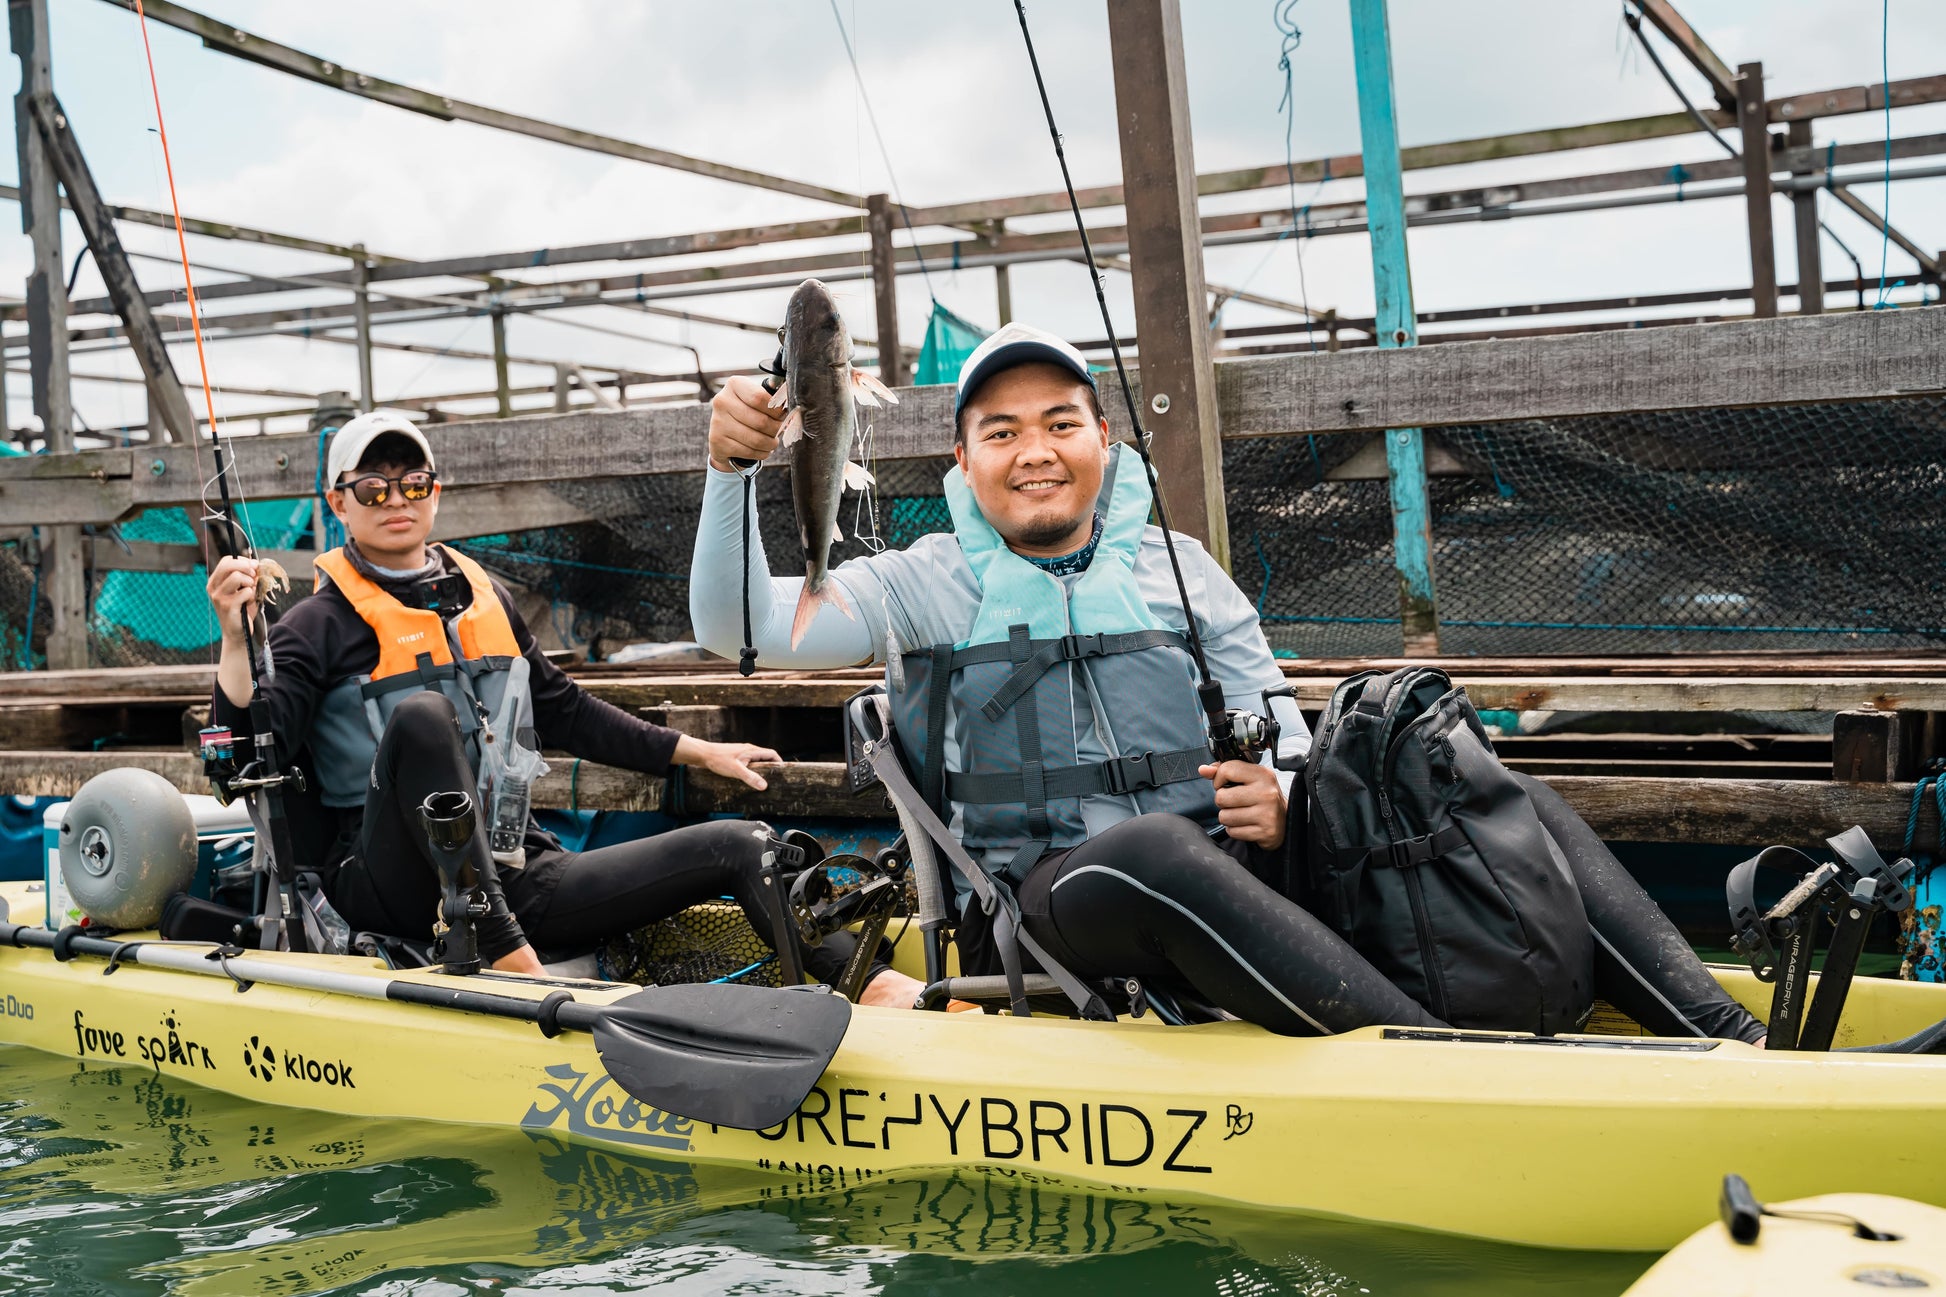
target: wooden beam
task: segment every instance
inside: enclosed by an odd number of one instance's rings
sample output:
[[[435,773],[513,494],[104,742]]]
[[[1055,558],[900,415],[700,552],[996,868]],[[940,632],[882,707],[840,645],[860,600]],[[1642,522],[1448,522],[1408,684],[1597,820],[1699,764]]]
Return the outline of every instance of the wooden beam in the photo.
[[[1778,313],[1770,186],[1771,140],[1764,112],[1762,63],[1741,64],[1736,89],[1738,99],[1745,195],[1753,289],[1753,313],[1760,318],[1773,317]]]
[[[1214,367],[1224,436],[1322,434],[1649,411],[1879,400],[1946,393],[1946,309],[1922,308],[1445,344],[1438,347],[1291,354],[1225,362]],[[704,462],[707,407],[685,405],[436,425],[425,429],[445,476],[458,487],[694,471]],[[191,447],[163,446],[0,458],[0,527],[63,522],[111,522],[136,509],[196,502],[202,484]],[[899,406],[879,412],[876,435],[881,456],[896,460],[950,453],[953,390],[943,385],[903,390]],[[316,438],[281,433],[233,441],[238,470],[261,499],[308,496],[316,473]],[[1110,402],[1110,424],[1122,431]]]
[[[1889,86],[1882,82],[1839,89],[1810,92],[1767,102],[1766,117],[1772,123],[1883,111],[1888,97],[1893,108],[1946,101],[1946,74],[1890,82]]]
[[[30,96],[27,105],[34,126],[45,144],[51,164],[69,198],[70,206],[89,246],[95,266],[106,284],[148,389],[151,424],[175,441],[191,442],[196,438],[196,421],[159,330],[66,113],[50,89]]]
[[[1720,106],[1727,111],[1738,111],[1737,76],[1667,0],[1633,0],[1645,17],[1675,45],[1689,63],[1699,71],[1709,83]]]
[[[896,256],[892,239],[892,221],[889,197],[883,193],[868,196],[868,225],[871,242],[869,255],[878,340],[878,368],[880,380],[890,387],[904,386],[907,376],[899,340],[896,271]]]
[[[1810,315],[1822,313],[1824,309],[1823,276],[1821,261],[1821,232],[1819,222],[1817,189],[1792,190],[1791,199],[1793,211],[1799,309],[1799,314]],[[1811,122],[1804,120],[1790,122],[1787,131],[1787,162],[1794,175],[1810,174],[1815,168],[1808,157],[1813,143]]]
[[[20,89],[14,101],[23,230],[31,239],[32,255],[24,306],[28,323],[33,408],[41,423],[45,446],[52,455],[74,451],[65,278],[57,178],[51,147],[32,121],[34,99],[53,95],[47,0],[9,0],[11,47],[21,63]],[[49,668],[84,668],[88,661],[86,572],[83,563],[80,530],[63,517],[42,539],[40,564],[52,612],[45,649]]]
[[[1924,308],[1448,344],[1400,351],[1351,350],[1332,355],[1301,354],[1221,363],[1217,375],[1226,436],[1341,431],[1569,417],[1607,413],[1887,399],[1946,391],[1946,310]]]
[[[1155,435],[1153,453],[1171,527],[1198,540],[1226,570],[1230,562],[1219,415],[1216,402],[1197,211],[1193,150],[1179,0],[1125,0],[1109,7],[1109,26],[1123,177],[1131,192],[1126,215],[1138,337],[1149,360],[1145,384],[1147,410],[1141,419]]]
[[[148,18],[199,36],[207,48],[354,95],[443,120],[459,120],[586,150],[762,189],[850,207],[863,207],[862,197],[850,193],[712,161],[518,115],[386,81],[278,43],[166,0],[146,0],[143,9]],[[135,0],[107,0],[132,12]]]
[[[1376,334],[1379,349],[1413,348],[1416,335],[1394,96],[1386,0],[1350,0],[1374,277]],[[1385,443],[1404,652],[1418,656],[1438,653],[1439,631],[1431,553],[1430,510],[1423,429],[1415,426],[1388,428]]]
[[[1941,263],[1936,256],[1889,224],[1884,216],[1848,188],[1841,185],[1830,190],[1838,202],[1857,215],[1875,230],[1913,257],[1926,277],[1939,283],[1942,273]]]
[[[1780,843],[1812,845],[1854,823],[1880,840],[1901,840],[1911,784],[1634,777],[1542,776],[1604,839],[1689,842],[1753,846]],[[891,812],[879,788],[855,797],[848,792],[844,765],[833,762],[758,766],[771,786],[763,793],[707,773],[690,772],[684,782],[681,810],[690,814],[740,814],[779,818],[891,819]],[[28,796],[70,796],[94,775],[115,767],[136,766],[156,771],[184,792],[207,792],[200,760],[189,752],[124,750],[89,753],[58,751],[0,751],[0,793]],[[662,778],[569,759],[553,761],[554,771],[534,785],[537,806],[630,810],[675,810]]]

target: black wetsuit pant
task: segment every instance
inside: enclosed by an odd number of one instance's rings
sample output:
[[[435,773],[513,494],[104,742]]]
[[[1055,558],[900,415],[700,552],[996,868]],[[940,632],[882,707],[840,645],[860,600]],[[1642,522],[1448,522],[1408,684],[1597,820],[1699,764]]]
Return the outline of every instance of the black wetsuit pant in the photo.
[[[1180,816],[1151,813],[1119,824],[1085,843],[1044,856],[1017,890],[1026,929],[1054,957],[1085,978],[1128,976],[1185,989],[1209,1004],[1286,1035],[1332,1034],[1372,1025],[1441,1025],[1319,920],[1258,878],[1196,823]],[[1667,918],[1580,818],[1549,787],[1516,774],[1572,867],[1597,942],[1594,991],[1658,1035],[1758,1039],[1765,1028],[1720,988]]]
[[[526,867],[498,870],[498,884],[520,929],[486,920],[480,932],[481,955],[491,961],[517,948],[522,934],[546,959],[584,952],[612,937],[659,921],[692,905],[727,896],[738,902],[755,930],[768,940],[770,929],[760,892],[759,875],[767,828],[752,821],[723,820],[691,825],[651,837],[582,852],[564,851],[530,826]],[[353,927],[419,941],[430,941],[441,898],[440,883],[417,811],[430,793],[473,789],[474,781],[451,702],[429,690],[409,697],[396,709],[378,749],[356,850],[326,881],[332,902]],[[828,938],[824,945],[804,953],[806,966],[815,976],[837,976],[853,947]],[[482,822],[477,837],[476,866],[493,871]]]

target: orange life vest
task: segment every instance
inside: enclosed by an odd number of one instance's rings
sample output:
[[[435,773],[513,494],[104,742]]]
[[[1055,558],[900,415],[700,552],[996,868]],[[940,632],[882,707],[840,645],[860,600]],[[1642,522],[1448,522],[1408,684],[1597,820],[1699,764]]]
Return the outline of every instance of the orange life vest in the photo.
[[[376,680],[417,670],[421,654],[430,654],[433,666],[449,665],[453,659],[443,622],[436,612],[408,607],[356,569],[342,549],[334,549],[316,557],[314,566],[335,584],[377,636],[381,655],[369,679]],[[468,581],[473,595],[471,605],[453,621],[462,654],[469,660],[521,654],[509,619],[494,590],[486,572],[470,558],[439,546],[440,552],[453,561]]]

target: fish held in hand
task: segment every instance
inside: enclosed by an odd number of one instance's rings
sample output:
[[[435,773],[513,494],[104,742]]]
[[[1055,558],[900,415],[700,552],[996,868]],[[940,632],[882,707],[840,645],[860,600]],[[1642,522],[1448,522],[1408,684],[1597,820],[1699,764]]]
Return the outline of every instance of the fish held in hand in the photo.
[[[822,606],[829,602],[854,621],[857,617],[829,575],[830,546],[843,538],[837,519],[844,489],[862,490],[872,481],[865,469],[851,459],[858,436],[857,405],[897,404],[897,397],[874,376],[851,367],[852,345],[846,325],[828,288],[817,279],[807,279],[792,294],[783,331],[784,379],[771,404],[788,410],[780,435],[780,445],[790,450],[793,498],[805,563],[805,581],[792,622],[791,646],[797,648]]]

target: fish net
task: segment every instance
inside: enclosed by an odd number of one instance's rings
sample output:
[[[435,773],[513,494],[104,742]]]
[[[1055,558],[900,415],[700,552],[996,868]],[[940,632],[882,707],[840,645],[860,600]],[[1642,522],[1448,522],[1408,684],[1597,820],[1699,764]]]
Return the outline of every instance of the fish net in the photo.
[[[1471,655],[1699,653],[1753,650],[1817,652],[1934,648],[1946,643],[1946,566],[1934,524],[1946,511],[1946,400],[1919,398],[1885,402],[1622,415],[1437,429],[1428,434],[1432,556],[1444,651]],[[1382,437],[1337,435],[1229,438],[1223,450],[1233,575],[1258,610],[1274,650],[1289,657],[1396,655],[1403,649]],[[687,570],[703,483],[699,473],[567,485],[563,491],[603,521],[464,546],[488,565],[575,608],[581,629],[616,638],[676,639],[689,635]],[[894,548],[951,525],[939,485],[953,461],[943,456],[876,463],[878,541]],[[774,572],[789,572],[798,549],[787,471],[768,469],[755,479],[761,532]],[[869,552],[872,514],[848,494],[833,562]]]
[[[780,985],[778,966],[769,944],[757,935],[735,903],[719,902],[695,906],[652,925],[613,938],[598,951],[598,965],[604,978],[648,985],[669,985],[721,981],[774,987]]]
[[[1698,653],[1750,650],[1817,652],[1930,649],[1946,643],[1946,574],[1935,521],[1946,514],[1946,400],[1910,398],[1883,402],[1618,415],[1437,429],[1428,434],[1431,553],[1444,651],[1469,655]],[[1257,607],[1274,650],[1289,657],[1393,655],[1402,649],[1382,437],[1348,434],[1229,438],[1223,458],[1234,576]],[[703,484],[701,472],[561,483],[556,489],[595,519],[579,525],[471,539],[458,545],[497,575],[546,599],[561,639],[576,646],[690,639],[688,572]],[[875,510],[846,495],[834,563],[951,526],[939,488],[950,458],[878,461]],[[0,552],[0,650],[23,662],[44,640],[47,610],[43,591],[30,646],[24,644],[34,574],[11,548]],[[761,532],[774,572],[792,572],[799,552],[786,468],[756,476]],[[189,649],[95,620],[95,660],[120,664],[208,660],[208,644]],[[188,593],[169,597],[206,623],[198,576]]]

